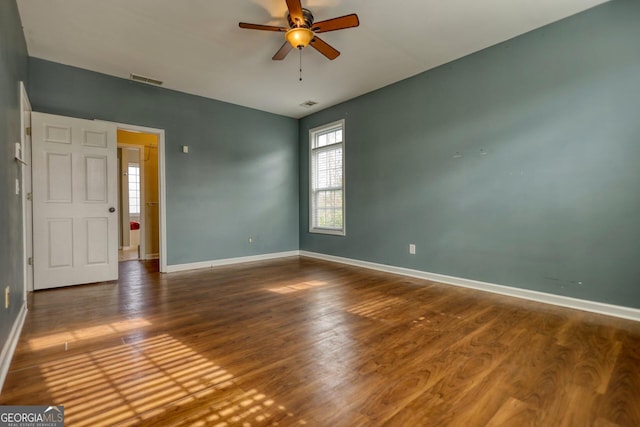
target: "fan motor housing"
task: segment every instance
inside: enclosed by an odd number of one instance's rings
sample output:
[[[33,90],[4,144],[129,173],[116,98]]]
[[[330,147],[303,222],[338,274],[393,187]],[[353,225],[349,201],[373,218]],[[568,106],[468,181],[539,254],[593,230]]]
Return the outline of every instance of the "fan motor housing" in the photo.
[[[287,14],[287,18],[290,28],[301,27],[305,28],[309,28],[313,25],[314,19],[313,15],[312,14],[308,9],[302,8],[303,20],[305,21],[300,25],[292,20],[290,14]]]

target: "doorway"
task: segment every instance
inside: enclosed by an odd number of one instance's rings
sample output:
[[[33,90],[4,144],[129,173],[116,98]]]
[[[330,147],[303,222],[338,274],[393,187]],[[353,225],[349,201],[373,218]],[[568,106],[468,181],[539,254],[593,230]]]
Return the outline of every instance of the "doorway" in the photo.
[[[159,134],[117,128],[118,156],[119,222],[119,261],[142,260],[151,260],[159,258],[160,250],[160,204],[159,189],[160,185],[159,164]]]
[[[161,272],[166,272],[166,222],[164,163],[164,130],[99,120],[89,120],[32,112],[31,116],[33,177],[32,181],[33,201],[28,198],[26,211],[32,214],[32,222],[25,218],[24,224],[33,224],[33,258],[28,256],[28,247],[25,253],[25,284],[27,290],[46,289],[56,287],[113,280],[117,279],[118,269],[119,212],[118,181],[117,130],[156,135],[156,148],[148,150],[150,158],[154,152],[156,161],[152,163],[157,187],[157,198],[140,203],[140,258],[160,258],[154,263]],[[142,247],[147,242],[143,237],[148,226],[158,236],[148,246],[152,251]],[[144,221],[147,202],[159,212],[152,221]],[[29,271],[33,272],[33,286],[29,286]],[[28,226],[25,241],[30,242]],[[146,185],[141,178],[140,187]],[[70,161],[77,157],[80,161]],[[144,153],[143,145],[139,152]],[[76,156],[71,151],[78,151]],[[145,227],[145,222],[152,224]]]

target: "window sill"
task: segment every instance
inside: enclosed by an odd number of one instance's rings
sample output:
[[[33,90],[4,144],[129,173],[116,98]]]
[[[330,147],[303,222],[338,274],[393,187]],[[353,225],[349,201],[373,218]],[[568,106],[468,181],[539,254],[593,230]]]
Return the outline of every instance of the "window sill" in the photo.
[[[333,235],[340,236],[345,236],[346,234],[344,229],[340,230],[329,229],[317,228],[310,228],[309,231],[310,233],[319,234]]]

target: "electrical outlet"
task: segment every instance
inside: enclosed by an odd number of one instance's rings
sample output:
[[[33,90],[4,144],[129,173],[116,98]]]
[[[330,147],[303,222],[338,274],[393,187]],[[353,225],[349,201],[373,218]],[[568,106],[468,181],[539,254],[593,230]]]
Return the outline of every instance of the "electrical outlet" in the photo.
[[[6,286],[5,291],[5,309],[7,309],[9,308],[10,300],[10,287],[8,286]]]
[[[409,254],[416,254],[416,245],[414,244],[409,244]]]

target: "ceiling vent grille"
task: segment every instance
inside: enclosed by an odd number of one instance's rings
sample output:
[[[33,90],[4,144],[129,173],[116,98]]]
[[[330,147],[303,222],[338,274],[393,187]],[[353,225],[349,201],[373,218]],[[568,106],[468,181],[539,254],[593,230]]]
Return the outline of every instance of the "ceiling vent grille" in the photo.
[[[159,86],[160,86],[164,83],[162,81],[152,78],[139,75],[131,73],[130,75],[130,79],[136,81],[148,84]]]
[[[314,107],[312,106],[319,104],[316,102],[311,100],[307,100],[309,101],[306,101],[299,105],[305,108],[309,108]]]

